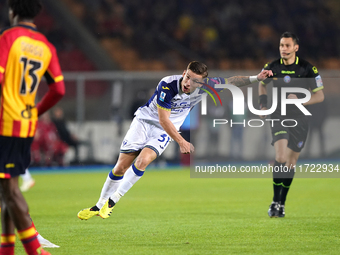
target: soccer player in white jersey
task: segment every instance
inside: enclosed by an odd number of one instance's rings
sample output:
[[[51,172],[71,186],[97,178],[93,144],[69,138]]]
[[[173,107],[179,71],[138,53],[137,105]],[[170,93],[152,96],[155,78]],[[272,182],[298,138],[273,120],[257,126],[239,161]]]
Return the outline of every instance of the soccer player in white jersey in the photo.
[[[166,77],[161,80],[157,86],[155,92],[148,102],[136,111],[135,116],[127,133],[121,145],[119,158],[115,166],[109,174],[102,189],[98,202],[92,207],[81,210],[78,214],[79,219],[86,220],[96,215],[106,219],[110,216],[115,205],[120,199],[142,176],[147,166],[154,160],[163,153],[171,140],[176,141],[179,145],[181,153],[187,154],[194,152],[194,146],[183,138],[178,131],[192,107],[201,101],[203,90],[197,89],[206,83],[214,88],[216,83],[206,78],[208,75],[208,70],[206,65],[196,61],[192,61],[182,75],[175,75]],[[265,80],[268,77],[273,75],[270,70],[263,70],[256,76],[235,76],[227,79],[221,78],[214,78],[215,81],[241,86],[248,85],[254,82]]]

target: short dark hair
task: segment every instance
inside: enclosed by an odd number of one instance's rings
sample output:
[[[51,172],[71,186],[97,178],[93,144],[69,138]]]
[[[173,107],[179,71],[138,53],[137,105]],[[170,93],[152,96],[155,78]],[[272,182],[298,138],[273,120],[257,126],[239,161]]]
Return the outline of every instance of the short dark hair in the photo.
[[[203,63],[197,61],[193,61],[189,63],[187,69],[188,69],[195,73],[196,74],[204,76],[202,77],[204,78],[208,76],[208,67]]]
[[[292,38],[294,42],[294,44],[298,44],[297,45],[299,44],[299,39],[294,33],[290,32],[286,31],[288,32],[284,32],[281,36],[280,39],[285,38]]]
[[[42,5],[41,0],[8,0],[8,4],[9,8],[13,10],[15,16],[16,15],[17,15],[21,18],[32,19],[38,15],[42,8]]]

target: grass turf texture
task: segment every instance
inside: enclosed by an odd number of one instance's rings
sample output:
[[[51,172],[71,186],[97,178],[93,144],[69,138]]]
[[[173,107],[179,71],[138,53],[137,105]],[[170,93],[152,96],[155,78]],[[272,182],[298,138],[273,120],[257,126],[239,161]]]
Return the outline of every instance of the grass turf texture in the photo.
[[[120,201],[116,206],[111,217],[104,220],[96,216],[86,221],[81,221],[76,216],[79,210],[94,205],[97,201],[103,184],[107,176],[106,172],[35,174],[36,184],[25,196],[29,204],[31,215],[39,232],[49,240],[61,246],[57,249],[46,249],[54,255],[63,254],[269,254],[340,254],[339,210],[340,204],[340,179],[295,179],[288,195],[286,207],[286,218],[269,219],[267,212],[272,196],[272,181],[268,179],[191,179],[189,170],[172,170],[168,171],[148,171],[143,177]],[[25,254],[21,245],[17,240],[16,247],[16,254]]]

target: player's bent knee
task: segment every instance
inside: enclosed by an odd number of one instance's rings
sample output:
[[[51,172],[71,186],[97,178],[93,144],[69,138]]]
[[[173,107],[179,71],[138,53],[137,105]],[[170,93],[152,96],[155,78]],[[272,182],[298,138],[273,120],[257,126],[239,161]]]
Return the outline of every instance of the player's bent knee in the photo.
[[[136,168],[143,170],[154,160],[150,157],[138,157],[135,163]]]
[[[124,175],[127,170],[131,165],[133,162],[133,160],[119,160],[115,166],[114,167],[114,174],[117,175]]]
[[[114,167],[114,174],[118,176],[120,176],[124,175],[127,170],[130,166],[130,165],[125,166],[117,165]]]

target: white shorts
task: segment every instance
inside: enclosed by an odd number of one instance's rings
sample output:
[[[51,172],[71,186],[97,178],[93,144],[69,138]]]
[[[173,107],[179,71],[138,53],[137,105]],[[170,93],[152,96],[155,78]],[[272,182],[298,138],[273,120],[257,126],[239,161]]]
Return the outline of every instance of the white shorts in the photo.
[[[125,136],[120,148],[120,153],[129,153],[139,151],[145,148],[149,148],[156,152],[157,156],[160,156],[164,151],[172,140],[168,134],[161,128],[147,122],[143,120],[139,120],[135,117],[132,122],[128,131]]]

